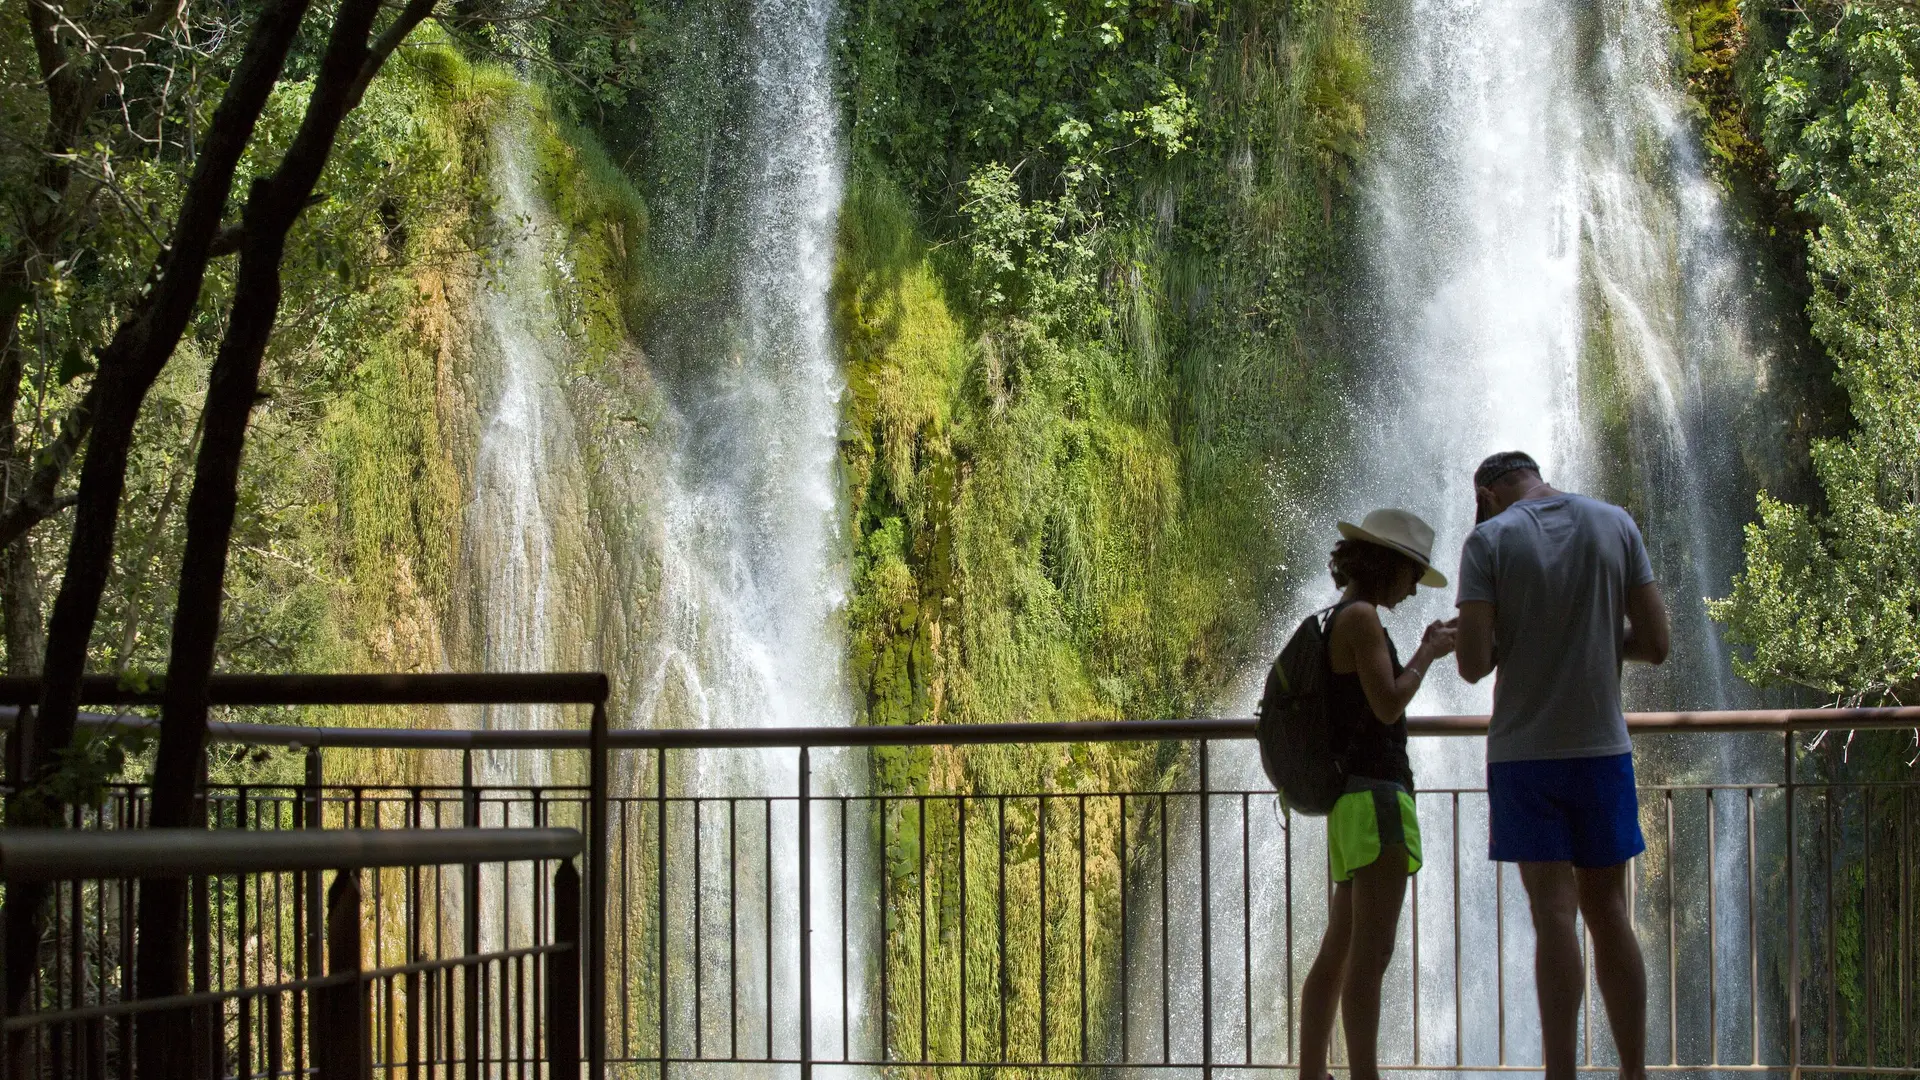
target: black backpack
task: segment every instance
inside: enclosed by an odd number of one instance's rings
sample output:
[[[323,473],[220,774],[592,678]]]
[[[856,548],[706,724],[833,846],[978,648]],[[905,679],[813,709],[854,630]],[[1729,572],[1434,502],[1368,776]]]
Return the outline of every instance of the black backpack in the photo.
[[[1327,702],[1329,667],[1327,643],[1336,606],[1312,614],[1303,621],[1272,665],[1258,708],[1256,736],[1264,769],[1287,808],[1304,815],[1325,816],[1344,792],[1348,776],[1346,740],[1333,730]]]

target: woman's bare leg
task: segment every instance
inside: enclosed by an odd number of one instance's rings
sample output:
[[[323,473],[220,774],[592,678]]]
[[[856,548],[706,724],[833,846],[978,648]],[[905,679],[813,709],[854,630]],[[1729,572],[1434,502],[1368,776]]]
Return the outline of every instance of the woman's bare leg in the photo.
[[[1407,889],[1409,856],[1404,844],[1387,845],[1374,862],[1356,871],[1352,881],[1350,942],[1341,1005],[1348,1050],[1351,1080],[1378,1080],[1378,1034],[1383,979],[1394,950],[1398,921]]]
[[[1320,949],[1303,985],[1300,1009],[1300,1080],[1326,1080],[1330,1041],[1336,1009],[1341,997],[1350,947],[1353,882],[1337,883],[1329,901],[1328,924]]]

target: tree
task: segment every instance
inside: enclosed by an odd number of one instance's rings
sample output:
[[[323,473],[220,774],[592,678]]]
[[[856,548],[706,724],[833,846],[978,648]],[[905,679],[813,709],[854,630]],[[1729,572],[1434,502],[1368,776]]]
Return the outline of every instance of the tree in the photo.
[[[238,168],[300,31],[311,0],[271,0],[258,9],[209,125],[194,152],[192,172],[144,287],[98,355],[98,373],[69,410],[73,444],[86,444],[65,568],[47,631],[41,702],[24,734],[24,784],[11,809],[12,824],[59,824],[59,804],[46,787],[73,735],[80,682],[111,561],[134,426],[144,399],[180,342],[200,302],[210,260],[237,251],[240,279],[213,373],[194,490],[189,500],[190,541],[175,621],[189,631],[172,658],[181,673],[164,715],[163,763],[197,755],[204,738],[206,674],[210,673],[240,451],[258,383],[259,366],[279,308],[279,266],[289,229],[307,204],[344,118],[401,40],[431,12],[431,0],[412,0],[375,36],[380,0],[344,0],[334,12],[329,39],[301,125],[278,167],[252,184],[237,224],[224,221]],[[16,889],[8,895],[6,934],[10,957],[34,955],[44,891]],[[180,934],[164,932],[143,935],[142,949],[159,948],[150,966],[142,956],[142,990],[155,993],[179,988],[181,967],[171,963]],[[197,764],[178,777],[163,765],[154,790],[161,823],[174,823],[179,806],[192,807],[200,771]],[[8,964],[9,1005],[18,1008],[34,965]],[[155,899],[157,919],[169,900],[163,888],[142,893]],[[182,731],[182,717],[194,717],[196,700],[198,730]]]
[[[86,380],[88,343],[70,327],[54,327],[36,311],[38,297],[52,285],[73,291],[76,264],[87,258],[96,270],[105,257],[97,228],[103,201],[123,211],[137,201],[113,166],[133,153],[166,143],[166,120],[194,79],[183,70],[200,58],[196,47],[180,35],[181,0],[91,11],[80,17],[47,0],[28,0],[23,14],[33,53],[35,101],[16,103],[37,113],[40,140],[7,163],[8,227],[0,237],[0,464],[5,473],[5,498],[0,503],[0,547],[6,554],[0,577],[9,668],[22,675],[36,666],[42,644],[40,598],[27,533],[72,502],[59,489],[92,420],[91,402],[85,392],[60,395],[57,391]],[[19,421],[30,351],[38,354],[36,420],[23,430]],[[136,117],[154,117],[155,131],[136,130]],[[33,330],[41,331],[37,350],[23,339]],[[67,340],[50,340],[63,329]]]
[[[376,38],[373,31],[380,0],[345,0],[340,4],[306,113],[289,149],[273,173],[254,182],[240,217],[238,282],[225,334],[211,372],[194,483],[187,509],[188,534],[176,604],[159,745],[152,782],[151,825],[161,827],[190,825],[200,787],[209,707],[208,688],[219,630],[228,547],[237,501],[237,482],[248,422],[259,388],[260,368],[282,299],[280,267],[288,232],[309,201],[343,122],[398,44],[430,14],[435,0],[410,0]],[[174,880],[146,883],[141,898],[138,968],[141,997],[161,996],[185,989],[185,883]],[[148,1039],[140,1045],[154,1075],[164,1075],[163,1055],[180,1041]]]
[[[1791,505],[1763,494],[1746,540],[1747,567],[1728,598],[1711,606],[1733,641],[1751,650],[1737,665],[1742,675],[1759,683],[1802,686],[1848,704],[1912,703],[1920,693],[1920,62],[1920,14],[1894,6],[1846,8],[1824,26],[1807,23],[1796,29],[1766,69],[1766,135],[1784,181],[1820,224],[1808,241],[1813,289],[1809,309],[1813,332],[1830,350],[1855,423],[1850,434],[1816,443],[1812,460],[1825,498],[1821,507]]]

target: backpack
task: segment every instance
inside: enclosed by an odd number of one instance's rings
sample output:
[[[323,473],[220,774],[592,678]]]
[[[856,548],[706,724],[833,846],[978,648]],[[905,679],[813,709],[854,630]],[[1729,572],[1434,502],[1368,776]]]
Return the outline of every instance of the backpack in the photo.
[[[1301,623],[1272,665],[1257,711],[1256,736],[1264,769],[1289,810],[1311,816],[1325,816],[1344,792],[1348,776],[1346,740],[1337,736],[1328,714],[1327,685],[1330,670],[1327,646],[1335,606],[1311,614]]]

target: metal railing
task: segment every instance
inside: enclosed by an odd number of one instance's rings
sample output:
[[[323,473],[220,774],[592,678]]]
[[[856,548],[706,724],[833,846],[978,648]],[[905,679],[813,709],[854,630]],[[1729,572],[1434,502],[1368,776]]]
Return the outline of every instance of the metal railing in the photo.
[[[579,832],[569,829],[454,829],[439,833],[316,829],[266,834],[185,829],[0,829],[0,881],[59,884],[76,903],[92,893],[91,922],[100,934],[92,971],[78,962],[42,988],[54,1007],[4,1019],[0,1077],[54,1080],[135,1076],[137,1061],[165,1060],[167,1075],[211,1079],[317,1075],[322,1080],[366,1080],[375,1073],[503,1070],[577,1076],[580,1062],[579,879],[571,861],[583,850]],[[469,876],[481,865],[556,862],[549,892],[538,874],[532,892],[549,910],[538,943],[447,955],[417,950],[409,963],[367,968],[364,932],[381,933],[379,902],[366,911],[361,871],[437,869],[456,863]],[[107,933],[131,934],[130,903],[140,882],[167,877],[230,883],[241,903],[209,931],[232,949],[217,987],[180,995],[132,1000],[126,952],[106,948]],[[326,971],[288,979],[289,958],[276,948],[285,910],[260,903],[249,918],[245,899],[294,874],[314,880],[331,869],[322,937],[316,925],[313,945],[325,951]],[[140,1044],[167,1043],[170,1053],[143,1053]],[[88,974],[94,975],[91,1002],[82,1004]]]
[[[463,731],[217,723],[215,740],[305,748],[306,783],[211,791],[208,820],[218,828],[275,828],[316,823],[377,829],[588,822],[591,946],[587,1036],[621,1072],[665,1077],[686,1067],[981,1068],[1081,1068],[1261,1071],[1294,1067],[1298,987],[1323,924],[1327,884],[1320,828],[1285,815],[1250,765],[1252,721],[1216,720],[854,728],[608,731],[598,702],[591,729]],[[1826,728],[1905,729],[1920,725],[1920,709],[1634,714],[1633,732],[1724,744],[1740,733],[1770,732],[1779,741],[1723,783],[1648,783],[1641,796],[1649,850],[1634,866],[1635,904],[1650,967],[1650,1057],[1664,1071],[1915,1074],[1916,870],[1920,801],[1913,778],[1853,778],[1793,733]],[[1485,792],[1466,784],[1419,793],[1427,866],[1414,882],[1390,979],[1383,1046],[1389,1070],[1488,1072],[1536,1067],[1528,917],[1516,875],[1483,859]],[[1013,746],[1127,744],[1137,766],[1116,785],[1091,772],[1056,771],[1042,783],[990,788],[965,763]],[[454,753],[460,780],[433,784],[341,783],[323,763],[334,748]],[[582,752],[589,783],[551,783],[487,766],[498,758]],[[941,754],[942,769],[906,790],[869,791],[879,754]],[[1611,1046],[1589,992],[1581,1066],[1609,1069]],[[1419,737],[1479,734],[1484,717],[1422,717],[1410,724]],[[285,702],[263,676],[221,704]],[[128,790],[100,813],[137,820],[139,794]]]

